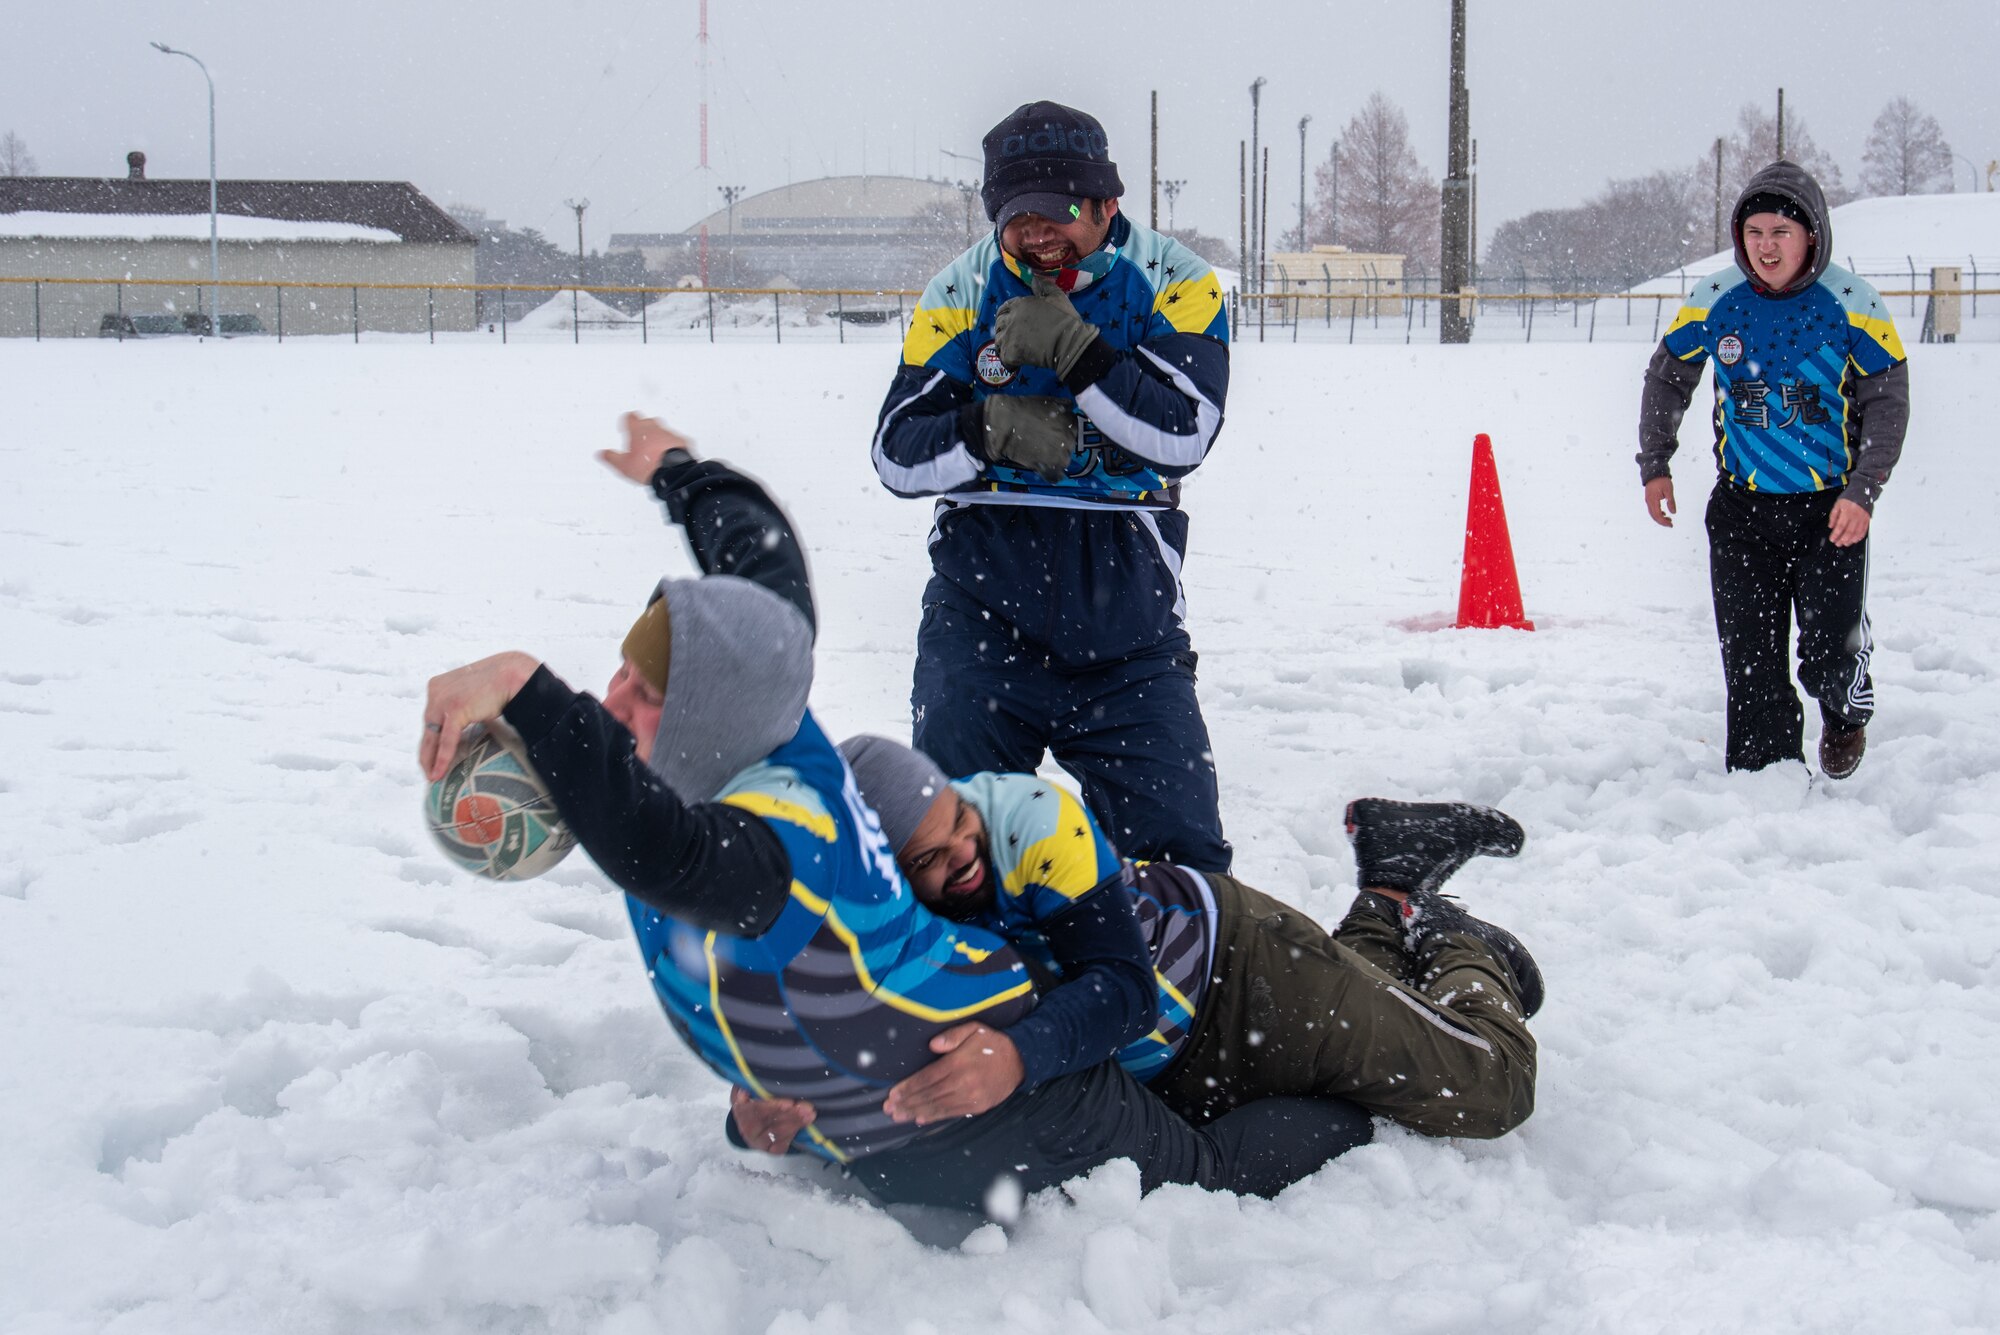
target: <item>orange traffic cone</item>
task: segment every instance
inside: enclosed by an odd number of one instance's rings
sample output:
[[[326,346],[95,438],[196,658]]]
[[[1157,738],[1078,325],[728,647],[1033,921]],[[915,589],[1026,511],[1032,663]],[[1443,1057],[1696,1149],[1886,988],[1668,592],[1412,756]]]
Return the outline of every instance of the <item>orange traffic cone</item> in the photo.
[[[1512,628],[1533,631],[1534,623],[1526,619],[1504,509],[1490,436],[1482,433],[1475,437],[1472,463],[1457,628]]]

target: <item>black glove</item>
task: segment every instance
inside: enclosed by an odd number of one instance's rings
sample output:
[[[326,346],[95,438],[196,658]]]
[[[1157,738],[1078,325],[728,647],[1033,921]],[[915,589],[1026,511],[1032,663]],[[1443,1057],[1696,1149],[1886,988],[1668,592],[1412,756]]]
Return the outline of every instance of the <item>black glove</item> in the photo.
[[[1031,470],[1051,484],[1063,476],[1076,449],[1079,437],[1078,419],[1069,401],[1049,397],[1017,395],[992,395],[980,402],[977,437],[971,444],[974,451],[990,462]]]
[[[1099,331],[1080,317],[1066,293],[1053,281],[1037,273],[1033,280],[1034,296],[1013,298],[1001,306],[994,323],[994,339],[1001,361],[1010,368],[1032,365],[1051,369],[1064,378],[1099,335]]]

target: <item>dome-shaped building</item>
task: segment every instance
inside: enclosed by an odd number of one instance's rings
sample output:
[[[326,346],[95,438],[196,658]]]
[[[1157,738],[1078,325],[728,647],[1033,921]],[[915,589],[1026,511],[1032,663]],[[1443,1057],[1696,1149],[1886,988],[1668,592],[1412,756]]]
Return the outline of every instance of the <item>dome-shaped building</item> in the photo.
[[[791,184],[739,199],[677,233],[622,233],[611,236],[608,250],[640,252],[648,270],[670,283],[702,278],[705,230],[707,283],[719,287],[790,286],[861,291],[916,289],[989,226],[974,186],[882,174],[824,178]]]

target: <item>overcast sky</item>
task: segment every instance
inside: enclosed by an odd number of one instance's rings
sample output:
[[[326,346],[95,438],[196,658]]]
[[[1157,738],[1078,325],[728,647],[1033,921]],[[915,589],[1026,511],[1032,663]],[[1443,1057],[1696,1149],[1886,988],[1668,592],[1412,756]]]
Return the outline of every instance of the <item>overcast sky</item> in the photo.
[[[1418,155],[1435,175],[1445,167],[1449,0],[1342,0],[1338,3],[926,4],[880,0],[709,0],[708,85],[711,170],[698,169],[698,0],[342,0],[338,3],[98,0],[67,4],[0,2],[0,131],[15,130],[48,175],[122,175],[127,149],[146,150],[152,176],[207,176],[206,104],[199,71],[146,45],[156,39],[200,55],[217,81],[220,171],[225,177],[408,179],[441,204],[470,204],[570,243],[575,222],[562,201],[587,198],[586,241],[596,249],[612,231],[680,230],[717,205],[722,184],[758,189],[859,170],[973,177],[978,168],[943,153],[977,154],[982,133],[1016,104],[1044,96],[1085,108],[1103,120],[1138,217],[1146,213],[1149,89],[1160,91],[1161,176],[1187,180],[1175,221],[1233,238],[1237,229],[1237,143],[1251,134],[1250,81],[1265,76],[1261,127],[1272,154],[1273,225],[1296,224],[1300,117],[1310,114],[1306,153],[1315,163],[1369,93],[1380,88],[1408,114]],[[1611,179],[1693,161],[1731,128],[1742,103],[1786,101],[1853,180],[1867,129],[1888,98],[1907,94],[1938,119],[1954,149],[1983,168],[2000,154],[2000,4],[1993,0],[1823,0],[1810,4],[1676,5],[1608,0],[1470,0],[1469,79],[1480,162],[1480,231],[1532,209],[1577,204]]]

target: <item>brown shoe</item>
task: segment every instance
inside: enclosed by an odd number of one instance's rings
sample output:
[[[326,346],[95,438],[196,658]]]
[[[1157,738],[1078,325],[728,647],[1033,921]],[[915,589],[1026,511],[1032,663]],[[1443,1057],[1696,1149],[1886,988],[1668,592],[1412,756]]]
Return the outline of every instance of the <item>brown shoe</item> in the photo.
[[[1819,759],[1822,772],[1830,779],[1843,779],[1851,775],[1858,767],[1865,751],[1866,725],[1848,726],[1829,722],[1823,729],[1819,745]]]

